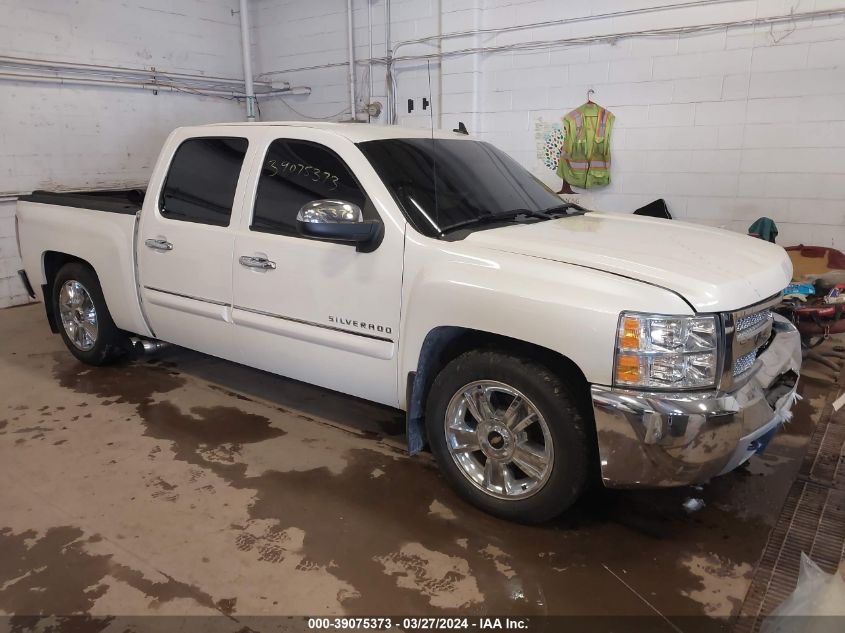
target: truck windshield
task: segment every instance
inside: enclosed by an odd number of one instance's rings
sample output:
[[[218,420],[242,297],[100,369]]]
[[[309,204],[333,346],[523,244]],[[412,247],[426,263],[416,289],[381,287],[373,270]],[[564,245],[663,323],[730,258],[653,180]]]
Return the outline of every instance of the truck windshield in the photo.
[[[555,193],[502,151],[485,142],[457,139],[414,138],[377,140],[359,143],[358,147],[371,163],[416,230],[431,237],[441,237],[451,230],[495,225],[498,221],[505,222],[523,218],[539,221],[553,217],[549,212],[562,213],[562,201]]]

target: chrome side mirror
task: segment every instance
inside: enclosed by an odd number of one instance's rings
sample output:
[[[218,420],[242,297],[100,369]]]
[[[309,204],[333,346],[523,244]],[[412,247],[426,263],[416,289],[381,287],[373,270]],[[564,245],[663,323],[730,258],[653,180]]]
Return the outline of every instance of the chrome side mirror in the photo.
[[[321,199],[307,203],[301,208],[296,217],[297,229],[301,235],[312,238],[355,244],[359,251],[368,252],[377,247],[382,235],[382,223],[377,220],[365,221],[360,206],[342,200]]]
[[[339,200],[322,199],[310,202],[304,205],[299,211],[297,217],[297,222],[316,223],[359,223],[363,222],[363,213],[360,207],[352,203]]]

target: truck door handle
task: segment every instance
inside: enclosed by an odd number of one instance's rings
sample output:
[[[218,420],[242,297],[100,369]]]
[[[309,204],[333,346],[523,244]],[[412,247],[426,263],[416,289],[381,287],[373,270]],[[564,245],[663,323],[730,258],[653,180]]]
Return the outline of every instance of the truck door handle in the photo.
[[[173,249],[173,244],[169,242],[165,239],[145,239],[145,245],[150,248],[157,250],[168,251]]]
[[[267,258],[255,256],[239,256],[239,263],[245,267],[254,268],[265,270],[276,270],[276,263],[267,259]]]

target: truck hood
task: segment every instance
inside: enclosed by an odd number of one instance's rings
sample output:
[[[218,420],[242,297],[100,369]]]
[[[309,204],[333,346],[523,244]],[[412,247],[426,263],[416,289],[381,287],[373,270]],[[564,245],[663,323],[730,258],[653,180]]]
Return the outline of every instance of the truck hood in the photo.
[[[665,288],[679,294],[699,312],[711,312],[735,310],[757,303],[783,290],[792,277],[791,261],[783,248],[745,235],[688,223],[629,215],[591,212],[585,215],[529,224],[522,224],[475,232],[466,238],[466,242],[489,249],[597,269]]]

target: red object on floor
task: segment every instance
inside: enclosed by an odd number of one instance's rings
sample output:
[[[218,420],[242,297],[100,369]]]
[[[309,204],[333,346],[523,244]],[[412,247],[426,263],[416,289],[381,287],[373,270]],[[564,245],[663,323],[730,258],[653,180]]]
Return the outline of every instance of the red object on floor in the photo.
[[[802,337],[820,336],[845,332],[845,304],[830,305],[826,304],[820,304],[801,307],[792,307],[780,309],[793,321]]]

